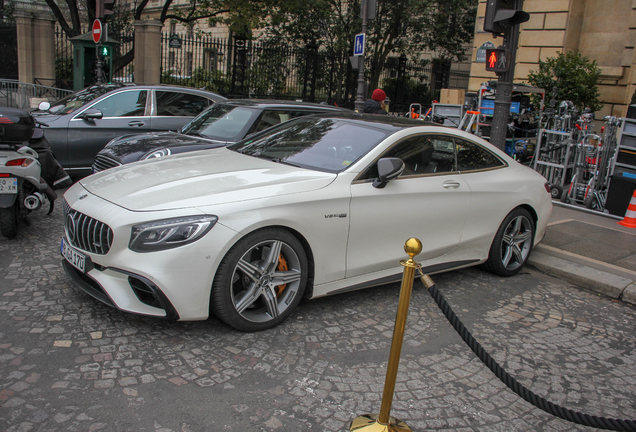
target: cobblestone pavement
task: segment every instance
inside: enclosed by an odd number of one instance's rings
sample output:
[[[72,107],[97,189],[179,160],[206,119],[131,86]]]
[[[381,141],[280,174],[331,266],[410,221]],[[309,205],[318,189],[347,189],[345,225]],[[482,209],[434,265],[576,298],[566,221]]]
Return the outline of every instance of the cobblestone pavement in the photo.
[[[379,410],[399,291],[396,284],[305,302],[287,322],[266,332],[251,334],[235,332],[214,319],[200,322],[167,322],[123,313],[103,305],[75,289],[62,271],[59,245],[61,234],[61,202],[51,217],[35,213],[16,241],[0,240],[0,430],[9,432],[110,431],[196,432],[201,431],[345,431],[354,417]],[[476,268],[434,276],[435,283],[472,333],[503,367],[531,390],[557,404],[586,414],[623,419],[636,419],[636,308],[595,295],[529,269],[511,280],[495,277]],[[470,351],[452,329],[424,289],[418,283],[413,294],[392,414],[417,431],[587,431],[594,430],[555,418],[531,406],[507,389]]]

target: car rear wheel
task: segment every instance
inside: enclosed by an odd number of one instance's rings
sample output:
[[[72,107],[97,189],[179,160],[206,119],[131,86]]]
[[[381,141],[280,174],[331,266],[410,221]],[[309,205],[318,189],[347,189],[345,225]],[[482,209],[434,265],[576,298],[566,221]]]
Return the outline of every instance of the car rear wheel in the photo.
[[[485,269],[500,276],[511,276],[517,274],[526,263],[530,255],[533,245],[535,228],[533,219],[528,211],[522,208],[517,208],[507,215],[500,227],[495,237],[490,249],[488,261],[484,265]]]
[[[301,301],[308,280],[308,264],[306,254],[300,242],[288,231],[278,228],[267,228],[255,232],[243,238],[232,247],[220,264],[212,287],[211,310],[216,316],[227,324],[241,331],[261,331],[275,326],[286,319]]]

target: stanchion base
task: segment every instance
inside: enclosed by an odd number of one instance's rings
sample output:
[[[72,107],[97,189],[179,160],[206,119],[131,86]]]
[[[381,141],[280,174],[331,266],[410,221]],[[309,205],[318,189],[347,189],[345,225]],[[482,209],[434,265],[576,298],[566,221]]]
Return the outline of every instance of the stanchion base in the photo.
[[[378,422],[378,418],[379,414],[365,414],[354,419],[351,424],[350,428],[350,432],[356,431],[357,432],[412,432],[408,425],[402,421],[393,417],[389,417],[389,424],[382,424]]]

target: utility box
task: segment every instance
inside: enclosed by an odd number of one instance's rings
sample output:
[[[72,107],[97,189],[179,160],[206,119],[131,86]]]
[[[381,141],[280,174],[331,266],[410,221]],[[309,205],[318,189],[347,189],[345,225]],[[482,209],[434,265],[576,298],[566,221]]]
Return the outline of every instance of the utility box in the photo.
[[[440,94],[440,104],[464,105],[465,97],[465,90],[461,89],[441,89]]]
[[[95,67],[97,59],[98,54],[103,62],[103,69],[105,77],[105,82],[109,82],[112,77],[112,71],[113,51],[119,43],[107,37],[97,45],[93,40],[91,32],[69,39],[73,43],[74,59],[73,78],[74,82],[73,89],[76,91],[83,89],[93,84],[95,79]]]

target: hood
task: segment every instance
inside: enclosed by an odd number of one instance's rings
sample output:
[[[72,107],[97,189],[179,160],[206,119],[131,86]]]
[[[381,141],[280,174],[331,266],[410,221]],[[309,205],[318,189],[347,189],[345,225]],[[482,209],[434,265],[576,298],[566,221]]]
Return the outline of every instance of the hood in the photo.
[[[104,171],[80,180],[81,185],[91,193],[115,204],[133,211],[153,211],[205,206],[250,200],[290,194],[302,193],[326,187],[336,178],[336,174],[304,169],[240,154],[223,147],[214,149],[185,153],[157,159],[149,160]]]
[[[32,111],[30,114],[39,121],[43,123],[46,123],[53,122],[61,118],[63,116],[60,114],[54,114],[44,111]]]
[[[172,132],[154,132],[156,133],[135,134],[123,136],[111,142],[101,150],[99,154],[105,156],[123,163],[127,163],[139,160],[150,151],[162,148],[174,148],[186,146],[203,146],[205,147],[221,145],[226,143],[195,136]]]

